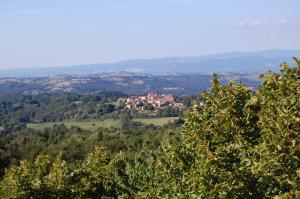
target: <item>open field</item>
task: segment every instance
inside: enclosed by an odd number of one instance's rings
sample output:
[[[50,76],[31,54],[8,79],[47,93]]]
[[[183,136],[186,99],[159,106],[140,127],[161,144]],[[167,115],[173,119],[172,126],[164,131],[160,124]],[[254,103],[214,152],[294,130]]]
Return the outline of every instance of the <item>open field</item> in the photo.
[[[165,117],[163,118],[143,118],[133,119],[133,121],[138,122],[140,122],[146,124],[152,124],[157,126],[161,126],[167,124],[169,122],[171,122],[178,118],[179,117]]]
[[[107,120],[100,121],[102,120],[94,121],[68,121],[54,122],[40,123],[36,123],[28,124],[27,127],[40,130],[47,127],[50,127],[56,124],[64,124],[68,127],[75,126],[77,126],[81,128],[90,130],[94,130],[100,127],[109,127],[114,126],[112,127],[120,128],[120,121],[118,120],[107,119]]]
[[[68,127],[75,126],[77,126],[81,128],[90,130],[94,130],[100,127],[113,127],[120,128],[121,126],[120,120],[119,120],[105,119],[107,120],[103,120],[83,121],[74,121],[70,120],[58,122],[37,123],[35,123],[27,124],[27,127],[40,130],[46,128],[46,127],[50,127],[56,124],[64,124]],[[174,120],[178,118],[176,117],[166,117],[164,118],[145,118],[133,119],[133,121],[137,122],[141,122],[145,124],[151,124],[159,126],[161,126],[168,123],[169,122]]]

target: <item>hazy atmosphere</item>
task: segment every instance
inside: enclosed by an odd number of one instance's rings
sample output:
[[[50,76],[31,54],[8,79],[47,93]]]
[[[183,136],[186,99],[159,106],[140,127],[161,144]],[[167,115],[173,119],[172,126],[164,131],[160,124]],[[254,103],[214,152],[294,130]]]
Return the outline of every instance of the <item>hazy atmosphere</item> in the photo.
[[[85,1],[75,0],[12,0],[10,1],[0,1],[0,69],[9,69],[23,67],[39,67],[102,63],[132,59],[183,56],[192,56],[235,51],[253,51],[271,49],[300,49],[300,17],[299,13],[300,0],[251,0],[246,1],[234,0],[219,1],[187,0],[92,0]]]

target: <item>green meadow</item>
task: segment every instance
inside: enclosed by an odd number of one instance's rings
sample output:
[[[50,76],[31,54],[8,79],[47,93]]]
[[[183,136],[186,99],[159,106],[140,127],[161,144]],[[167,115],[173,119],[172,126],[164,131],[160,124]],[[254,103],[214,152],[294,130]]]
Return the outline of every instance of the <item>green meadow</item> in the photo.
[[[43,129],[47,127],[50,127],[56,124],[63,124],[69,127],[73,126],[77,126],[81,128],[90,130],[94,130],[100,127],[111,127],[120,128],[121,124],[120,120],[107,119],[105,120],[101,120],[81,121],[77,121],[69,120],[58,122],[35,123],[27,124],[27,127],[39,130]],[[140,122],[147,125],[152,124],[158,126],[162,126],[177,119],[177,117],[165,117],[163,118],[143,118],[133,119],[134,122]]]
[[[141,122],[141,123],[149,125],[150,124],[152,124],[158,126],[162,126],[166,124],[175,120],[176,119],[178,119],[178,117],[165,117],[163,118],[143,118],[133,119],[133,121],[137,122]]]

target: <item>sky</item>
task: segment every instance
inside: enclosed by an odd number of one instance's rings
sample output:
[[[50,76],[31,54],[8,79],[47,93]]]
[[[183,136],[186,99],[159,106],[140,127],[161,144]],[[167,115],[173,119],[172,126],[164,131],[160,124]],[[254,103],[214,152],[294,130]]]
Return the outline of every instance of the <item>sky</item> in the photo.
[[[300,0],[150,0],[4,0],[0,0],[0,69],[7,69],[25,67],[41,67],[104,63],[125,60],[163,57],[194,56],[236,51],[256,51],[270,49],[300,49],[300,15],[299,10]]]

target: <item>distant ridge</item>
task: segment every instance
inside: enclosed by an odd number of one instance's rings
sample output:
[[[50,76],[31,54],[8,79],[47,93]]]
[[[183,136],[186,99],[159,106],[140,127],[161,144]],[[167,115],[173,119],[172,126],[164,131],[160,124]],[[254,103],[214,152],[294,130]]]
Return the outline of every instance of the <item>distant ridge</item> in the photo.
[[[156,74],[190,73],[264,73],[270,70],[277,71],[279,68],[279,64],[286,62],[291,63],[291,57],[300,57],[300,50],[293,50],[274,49],[270,50],[253,52],[234,52],[201,56],[179,57],[173,57],[149,59],[144,59],[130,60],[112,63],[102,64],[92,64],[68,66],[59,67],[39,68],[13,69],[0,70],[0,77],[37,77],[61,75],[88,75],[101,73],[118,72],[122,71],[133,72]]]

